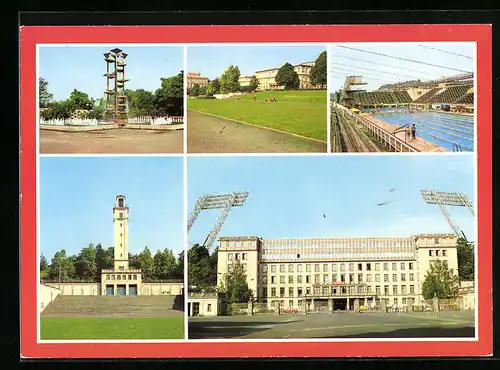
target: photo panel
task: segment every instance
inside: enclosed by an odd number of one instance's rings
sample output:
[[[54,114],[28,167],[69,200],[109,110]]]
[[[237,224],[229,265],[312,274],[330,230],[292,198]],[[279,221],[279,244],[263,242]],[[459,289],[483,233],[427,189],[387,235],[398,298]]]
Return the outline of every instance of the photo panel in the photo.
[[[188,153],[327,153],[327,56],[325,44],[273,45],[238,44],[227,46],[191,46],[187,48],[187,67]]]
[[[40,218],[38,275],[39,336],[41,341],[104,340],[184,340],[184,283],[183,162],[182,157],[41,157],[40,162],[40,191],[39,212]]]
[[[395,340],[450,338],[474,339],[476,335],[475,260],[477,254],[475,209],[476,189],[474,156],[298,156],[188,157],[188,206],[190,211],[188,242],[188,339],[237,340],[310,340],[376,338]]]
[[[184,106],[183,46],[115,45],[76,45],[42,45],[38,45],[38,78],[39,146],[41,154],[127,154],[158,153],[183,154]]]
[[[332,153],[355,152],[446,152],[475,152],[475,138],[476,42],[407,42],[373,43],[347,43],[329,44],[329,54],[328,67],[331,105],[330,118],[330,149]]]

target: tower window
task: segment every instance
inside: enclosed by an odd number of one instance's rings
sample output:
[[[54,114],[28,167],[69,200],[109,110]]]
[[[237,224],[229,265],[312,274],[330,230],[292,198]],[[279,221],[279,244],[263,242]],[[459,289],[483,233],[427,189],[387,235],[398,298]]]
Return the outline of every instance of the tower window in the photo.
[[[123,217],[123,213],[119,213],[119,218],[122,219]]]
[[[119,198],[118,201],[118,205],[119,207],[123,207],[124,202],[123,198]]]

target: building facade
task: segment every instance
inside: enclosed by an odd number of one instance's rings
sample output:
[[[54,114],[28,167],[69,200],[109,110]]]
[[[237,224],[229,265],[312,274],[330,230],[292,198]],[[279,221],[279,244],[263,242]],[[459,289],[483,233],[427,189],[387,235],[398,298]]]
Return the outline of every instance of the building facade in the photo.
[[[188,72],[187,75],[187,88],[190,89],[194,87],[194,85],[198,84],[200,88],[201,87],[205,87],[207,86],[209,81],[208,77],[201,76],[201,72]]]
[[[249,86],[252,80],[255,76],[240,76],[239,79],[239,83],[241,87],[244,87]]]
[[[262,70],[255,72],[256,77],[258,81],[258,90],[267,90],[284,89],[284,87],[277,84],[275,78],[280,68],[274,68]],[[299,89],[305,89],[322,88],[322,86],[315,86],[311,83],[310,74],[311,69],[315,63],[313,62],[306,62],[294,66],[294,70],[298,75],[300,83]]]
[[[264,239],[257,237],[223,237],[219,239],[218,254],[218,286],[234,261],[239,260],[246,274],[248,286],[252,290],[257,301],[266,302],[271,309],[278,303],[283,308],[300,308],[303,301],[311,309],[332,306],[336,309],[352,309],[356,306],[377,306],[383,298],[387,304],[400,307],[422,303],[421,286],[430,265],[437,259],[443,260],[454,273],[458,275],[457,236],[450,234],[427,234],[400,238],[329,238],[307,239]]]

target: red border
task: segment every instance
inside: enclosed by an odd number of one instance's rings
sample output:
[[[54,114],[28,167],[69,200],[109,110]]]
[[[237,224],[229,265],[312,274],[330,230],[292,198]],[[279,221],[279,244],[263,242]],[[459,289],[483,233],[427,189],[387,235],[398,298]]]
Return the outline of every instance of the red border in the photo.
[[[144,358],[245,357],[300,357],[393,356],[479,356],[492,354],[492,127],[492,50],[491,25],[357,25],[341,26],[321,25],[303,26],[166,26],[100,27],[22,27],[21,32],[21,184],[22,199],[21,210],[21,355],[26,358],[91,358],[136,357]],[[36,44],[51,43],[243,43],[255,42],[398,42],[461,41],[477,42],[477,106],[478,128],[477,136],[479,233],[477,239],[478,251],[478,297],[479,341],[455,342],[446,341],[436,342],[381,342],[276,342],[272,344],[255,342],[202,343],[194,341],[181,343],[115,343],[95,344],[89,343],[37,344],[36,231]]]

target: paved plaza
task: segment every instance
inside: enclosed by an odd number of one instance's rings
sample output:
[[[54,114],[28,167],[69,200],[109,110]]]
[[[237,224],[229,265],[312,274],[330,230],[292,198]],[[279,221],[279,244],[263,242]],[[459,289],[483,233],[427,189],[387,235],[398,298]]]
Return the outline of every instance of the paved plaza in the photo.
[[[189,339],[213,338],[266,339],[297,338],[386,338],[439,337],[474,337],[474,311],[442,312],[380,313],[382,312],[358,313],[345,311],[333,314],[323,313],[299,314],[285,314],[281,315],[267,314],[208,317],[189,317]]]

